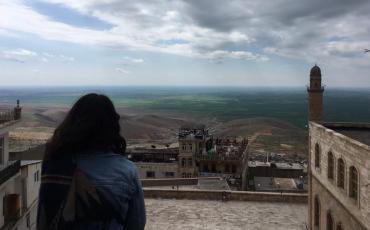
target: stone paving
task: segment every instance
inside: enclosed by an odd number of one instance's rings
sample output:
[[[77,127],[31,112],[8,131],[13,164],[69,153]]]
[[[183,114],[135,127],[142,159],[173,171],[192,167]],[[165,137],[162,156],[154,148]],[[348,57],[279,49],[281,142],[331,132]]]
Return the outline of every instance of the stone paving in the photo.
[[[236,230],[240,229],[253,230],[266,230],[270,229],[277,230],[303,230],[307,221],[307,204],[301,204],[279,203],[257,202],[243,202],[231,201],[225,202],[219,201],[197,200],[146,199],[147,219],[146,230],[175,230],[179,229],[184,230]]]

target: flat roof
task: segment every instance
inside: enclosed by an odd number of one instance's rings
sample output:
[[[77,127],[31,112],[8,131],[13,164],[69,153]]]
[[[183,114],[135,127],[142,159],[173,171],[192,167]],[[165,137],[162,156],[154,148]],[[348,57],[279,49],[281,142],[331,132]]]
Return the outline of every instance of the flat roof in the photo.
[[[254,179],[255,187],[256,191],[262,191],[291,190],[297,190],[297,187],[294,179],[290,178],[285,178],[265,177],[254,177]]]
[[[205,230],[212,230],[231,229],[235,230],[248,229],[273,229],[277,230],[296,229],[305,229],[303,224],[307,221],[308,209],[307,204],[285,203],[275,202],[229,201],[225,202],[212,200],[187,200],[165,199],[150,199],[146,198],[145,202],[147,218],[146,230],[169,229],[177,230],[180,229]]]
[[[9,131],[9,128],[11,128],[11,126],[12,126],[19,123],[19,120],[11,120],[9,121],[4,121],[0,122],[0,133],[3,133],[4,130],[6,132]]]
[[[128,154],[163,154],[178,154],[178,148],[127,148],[125,153]]]
[[[327,122],[323,124],[323,126],[332,130],[339,133],[358,141],[369,146],[370,146],[370,123],[335,123]]]
[[[230,188],[226,180],[222,179],[215,179],[203,178],[199,177],[198,180],[198,188],[202,190],[230,190]]]

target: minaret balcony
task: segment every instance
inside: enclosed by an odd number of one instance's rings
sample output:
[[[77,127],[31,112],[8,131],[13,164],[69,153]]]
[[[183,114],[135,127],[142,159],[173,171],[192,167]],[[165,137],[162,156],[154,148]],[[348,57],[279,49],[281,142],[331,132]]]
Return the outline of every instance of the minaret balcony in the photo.
[[[325,88],[324,86],[318,87],[314,87],[310,88],[312,87],[307,86],[307,91],[310,92],[323,92]]]

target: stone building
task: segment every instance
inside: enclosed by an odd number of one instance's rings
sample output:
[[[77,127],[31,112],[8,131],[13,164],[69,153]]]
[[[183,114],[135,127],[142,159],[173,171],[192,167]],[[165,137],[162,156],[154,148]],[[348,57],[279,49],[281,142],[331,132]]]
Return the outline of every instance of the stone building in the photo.
[[[185,125],[180,128],[179,133],[178,139],[179,147],[179,175],[184,178],[198,177],[198,171],[199,173],[198,166],[196,163],[196,156],[198,156],[206,153],[210,146],[212,142],[212,136],[208,132],[204,125],[196,125],[192,124],[190,125]]]
[[[37,208],[38,192],[41,181],[41,161],[25,161],[17,160],[13,161],[9,159],[9,132],[17,126],[21,117],[21,109],[18,104],[14,110],[4,110],[0,111],[0,229],[36,229],[36,220]]]
[[[134,162],[137,168],[139,173],[139,177],[142,179],[156,179],[171,178],[175,178],[179,177],[178,166],[178,148],[158,149],[150,149],[140,148],[138,149],[128,149],[126,153],[128,154],[128,158]]]
[[[310,229],[334,229],[338,230],[347,229],[355,229],[357,230],[370,229],[370,124],[330,123],[320,122],[322,117],[322,107],[316,106],[322,99],[318,99],[317,94],[313,97],[309,95],[310,100],[309,144],[309,211],[308,220]],[[318,79],[311,77],[311,84]],[[314,66],[316,73],[319,73],[319,68]],[[311,111],[317,109],[321,111]]]
[[[214,139],[212,144],[212,148],[207,151],[202,153],[195,156],[196,162],[198,166],[199,176],[225,176],[233,178],[240,179],[243,169],[243,160],[246,149],[248,142],[245,138],[226,137],[224,138],[218,138]]]
[[[140,178],[145,179],[154,179],[178,177],[185,178],[191,178],[201,176],[221,176],[236,179],[241,179],[244,164],[248,164],[244,160],[244,154],[246,150],[248,142],[245,138],[228,137],[215,139],[209,134],[204,125],[189,125],[180,127],[178,138],[179,148],[165,149],[128,149],[127,152],[129,159],[135,162],[140,174]]]

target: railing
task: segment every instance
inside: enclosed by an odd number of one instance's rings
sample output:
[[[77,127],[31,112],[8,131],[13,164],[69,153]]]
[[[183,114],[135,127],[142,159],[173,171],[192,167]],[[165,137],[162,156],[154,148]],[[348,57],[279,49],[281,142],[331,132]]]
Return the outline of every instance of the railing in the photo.
[[[14,111],[12,110],[0,110],[0,124],[3,123],[14,120]]]
[[[242,160],[243,156],[242,155],[240,156],[233,155],[231,156],[221,155],[223,156],[215,155],[197,155],[196,158],[198,160],[214,160],[231,161],[238,161]]]
[[[1,165],[0,172],[0,185],[7,181],[7,180],[13,176],[17,173],[18,173],[21,167],[20,160],[12,162],[11,163],[10,161],[8,165]]]

